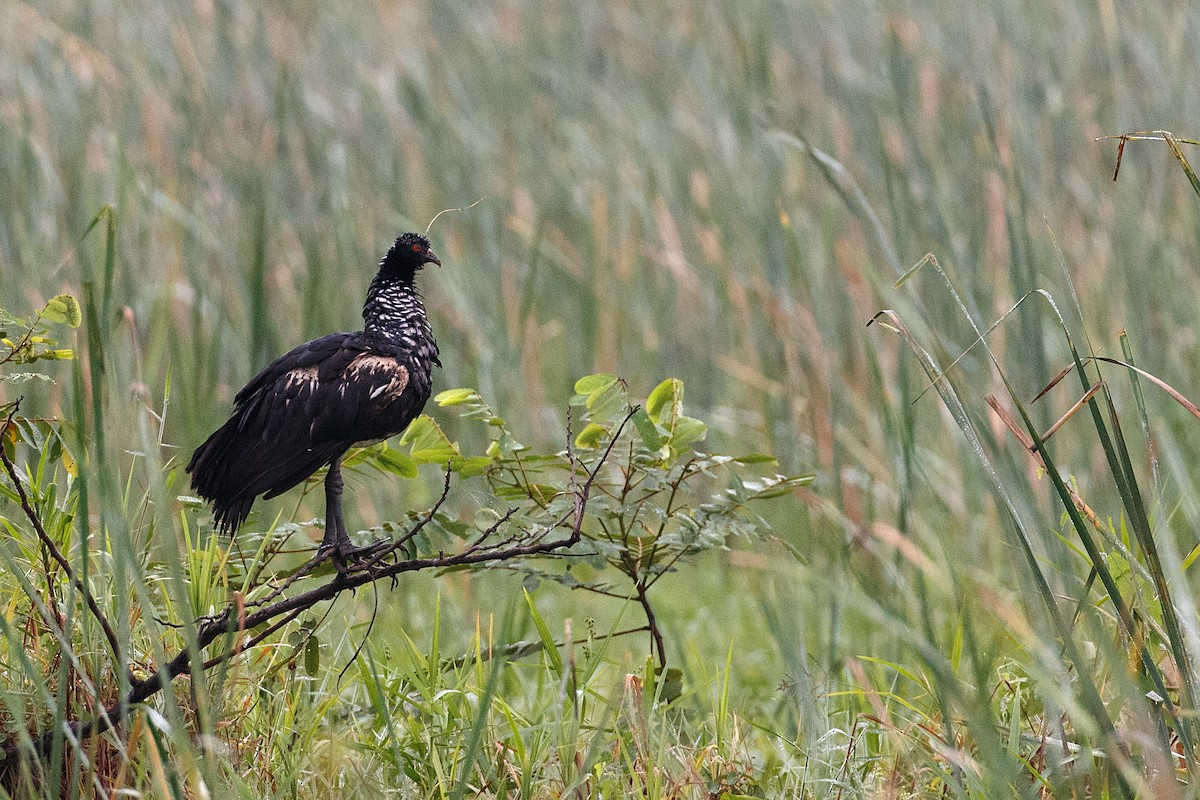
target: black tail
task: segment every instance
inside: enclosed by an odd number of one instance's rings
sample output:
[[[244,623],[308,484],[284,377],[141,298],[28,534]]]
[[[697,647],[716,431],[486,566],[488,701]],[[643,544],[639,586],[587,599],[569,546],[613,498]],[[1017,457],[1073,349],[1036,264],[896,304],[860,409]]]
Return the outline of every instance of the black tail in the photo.
[[[192,476],[192,484],[197,494],[212,504],[216,524],[221,533],[234,534],[246,519],[257,496],[264,495],[268,498],[279,495],[295,486],[319,469],[344,454],[346,447],[333,442],[320,446],[309,446],[299,437],[288,439],[265,439],[256,418],[246,419],[243,414],[236,414],[197,448],[186,469]]]
[[[198,496],[212,503],[216,525],[222,533],[233,534],[248,517],[255,495],[247,494],[248,482],[239,466],[246,463],[248,438],[239,434],[236,418],[228,421],[196,449],[186,469],[192,476],[192,484]]]

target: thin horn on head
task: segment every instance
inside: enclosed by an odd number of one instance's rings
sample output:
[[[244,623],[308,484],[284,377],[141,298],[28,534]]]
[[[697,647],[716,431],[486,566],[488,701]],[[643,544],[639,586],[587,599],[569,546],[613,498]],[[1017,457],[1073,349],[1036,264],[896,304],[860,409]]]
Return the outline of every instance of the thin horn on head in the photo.
[[[438,212],[430,221],[425,231],[424,235],[427,237],[430,229],[435,221],[443,214],[451,212],[470,210],[488,198],[486,194],[473,203],[465,207],[442,209],[444,210]]]

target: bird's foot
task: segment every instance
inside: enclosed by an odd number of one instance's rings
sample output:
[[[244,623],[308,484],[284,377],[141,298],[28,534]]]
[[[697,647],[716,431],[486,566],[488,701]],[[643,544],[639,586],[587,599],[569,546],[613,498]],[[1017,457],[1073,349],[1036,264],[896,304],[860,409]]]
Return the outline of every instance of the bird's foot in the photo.
[[[338,571],[345,574],[357,568],[368,566],[372,561],[393,543],[387,539],[380,539],[363,546],[356,546],[347,538],[322,543],[315,557],[320,560],[331,559]]]

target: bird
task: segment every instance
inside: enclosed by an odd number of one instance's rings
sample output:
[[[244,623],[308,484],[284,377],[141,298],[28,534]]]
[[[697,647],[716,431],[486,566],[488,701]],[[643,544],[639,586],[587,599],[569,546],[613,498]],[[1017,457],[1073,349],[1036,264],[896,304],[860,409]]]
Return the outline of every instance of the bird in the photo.
[[[414,279],[426,264],[442,265],[425,235],[404,232],[388,249],[368,290],[362,312],[363,330],[330,334],[299,345],[266,366],[237,393],[230,418],[196,449],[186,469],[198,496],[212,504],[216,529],[232,537],[246,520],[257,496],[268,499],[282,494],[325,467],[326,526],[318,557],[332,557],[341,564],[372,548],[354,548],[347,534],[341,504],[343,485],[340,463],[350,448],[375,443],[403,432],[423,409],[431,394],[433,366],[441,367],[438,347]]]

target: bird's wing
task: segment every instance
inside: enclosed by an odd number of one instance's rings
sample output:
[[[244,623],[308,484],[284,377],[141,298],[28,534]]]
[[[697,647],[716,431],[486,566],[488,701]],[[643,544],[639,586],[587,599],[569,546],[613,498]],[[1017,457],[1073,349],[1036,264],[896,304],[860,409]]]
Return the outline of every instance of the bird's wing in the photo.
[[[367,334],[334,334],[299,347],[277,360],[240,393],[235,416],[241,416],[240,428],[256,428],[263,443],[285,441],[313,446],[336,440],[348,447],[355,442],[398,433],[409,422],[398,418],[392,405],[403,398],[410,382],[410,373],[402,353],[392,352]]]
[[[277,382],[280,378],[293,370],[308,368],[324,361],[337,352],[348,342],[362,334],[346,333],[333,333],[305,343],[278,357],[251,379],[237,394],[234,401],[236,409],[240,409],[250,403],[253,398]]]
[[[189,467],[201,496],[222,500],[223,506],[248,508],[254,496],[272,497],[285,492],[358,442],[385,438],[401,431],[419,411],[425,399],[406,394],[411,378],[403,352],[394,352],[369,334],[332,334],[307,343],[281,356],[256,375],[236,397],[233,415],[196,453]]]

